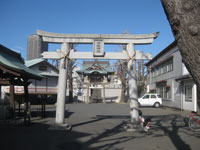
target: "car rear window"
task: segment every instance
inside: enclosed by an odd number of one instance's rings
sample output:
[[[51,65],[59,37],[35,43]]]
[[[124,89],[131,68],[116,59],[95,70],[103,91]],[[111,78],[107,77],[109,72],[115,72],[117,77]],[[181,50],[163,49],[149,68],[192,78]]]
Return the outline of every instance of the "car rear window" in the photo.
[[[156,95],[151,95],[151,98],[157,98]]]
[[[156,96],[159,98],[161,98],[161,96],[159,95]]]

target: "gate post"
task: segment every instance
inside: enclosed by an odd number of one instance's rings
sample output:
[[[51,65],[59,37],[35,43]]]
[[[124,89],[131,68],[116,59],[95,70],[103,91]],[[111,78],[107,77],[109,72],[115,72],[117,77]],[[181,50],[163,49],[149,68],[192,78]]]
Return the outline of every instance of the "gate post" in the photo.
[[[128,66],[128,78],[129,94],[130,107],[131,111],[130,113],[131,115],[131,122],[134,123],[138,122],[138,103],[137,86],[137,79],[136,70],[135,53],[136,53],[134,49],[134,45],[133,43],[129,43],[128,45],[127,43],[127,52],[130,58],[129,57]]]
[[[64,124],[65,112],[65,107],[66,95],[67,79],[67,59],[66,57],[68,56],[66,56],[62,58],[60,62],[59,78],[58,82],[57,99],[56,114],[56,118],[55,122],[58,124]],[[62,43],[62,47],[61,49],[64,54],[67,54],[69,50],[69,43]]]
[[[103,103],[106,103],[105,94],[105,84],[103,84]]]
[[[87,94],[86,103],[89,104],[90,102],[89,94],[89,90],[90,84],[88,82],[87,87]]]

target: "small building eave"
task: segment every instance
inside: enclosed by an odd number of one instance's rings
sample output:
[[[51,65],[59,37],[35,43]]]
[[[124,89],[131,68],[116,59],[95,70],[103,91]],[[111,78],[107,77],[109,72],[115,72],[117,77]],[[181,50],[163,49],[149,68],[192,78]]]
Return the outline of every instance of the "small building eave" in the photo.
[[[190,79],[193,79],[191,75],[189,74],[185,75],[183,75],[176,78],[175,79],[177,82]]]

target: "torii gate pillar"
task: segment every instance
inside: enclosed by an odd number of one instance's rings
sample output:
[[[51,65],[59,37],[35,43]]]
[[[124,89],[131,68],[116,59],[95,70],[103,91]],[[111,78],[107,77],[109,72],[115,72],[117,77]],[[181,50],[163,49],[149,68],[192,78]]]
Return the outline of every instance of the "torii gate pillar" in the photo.
[[[65,112],[65,103],[66,95],[67,79],[67,61],[66,57],[63,57],[61,60],[59,74],[58,86],[57,97],[56,113],[56,117],[55,122],[58,124],[64,124]],[[69,43],[62,43],[62,47],[61,49],[64,54],[66,54],[69,50]]]
[[[134,45],[133,43],[129,43],[128,45],[127,43],[127,49],[128,53],[130,56],[130,58],[128,62],[128,78],[129,96],[131,112],[130,111],[131,117],[131,122],[133,123],[138,122],[138,102],[137,98],[138,100],[137,87],[137,81],[136,68],[135,53],[136,53],[134,49]]]

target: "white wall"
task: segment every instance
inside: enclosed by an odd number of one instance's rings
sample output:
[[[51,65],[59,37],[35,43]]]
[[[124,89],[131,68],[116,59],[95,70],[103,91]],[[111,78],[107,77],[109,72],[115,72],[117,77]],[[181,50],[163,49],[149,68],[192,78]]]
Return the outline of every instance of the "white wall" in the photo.
[[[185,65],[184,64],[183,62],[182,65],[182,75],[188,75],[189,73]]]
[[[120,99],[121,95],[121,88],[105,88],[105,96],[106,102],[114,102],[118,103]],[[77,97],[79,101],[81,101],[86,102],[87,98],[87,88],[84,88],[82,91],[82,95],[81,95]],[[99,88],[103,91],[101,93],[102,95],[101,95],[103,99],[103,94],[104,94],[103,88]],[[90,87],[89,92],[89,96],[91,96],[90,90],[92,89]]]
[[[184,110],[196,111],[197,109],[197,88],[196,84],[193,84],[195,83],[191,80],[187,80],[189,81],[184,81],[183,88],[183,97],[182,95],[183,99],[183,106],[182,106]],[[185,101],[185,85],[192,85],[192,100],[191,102]]]

